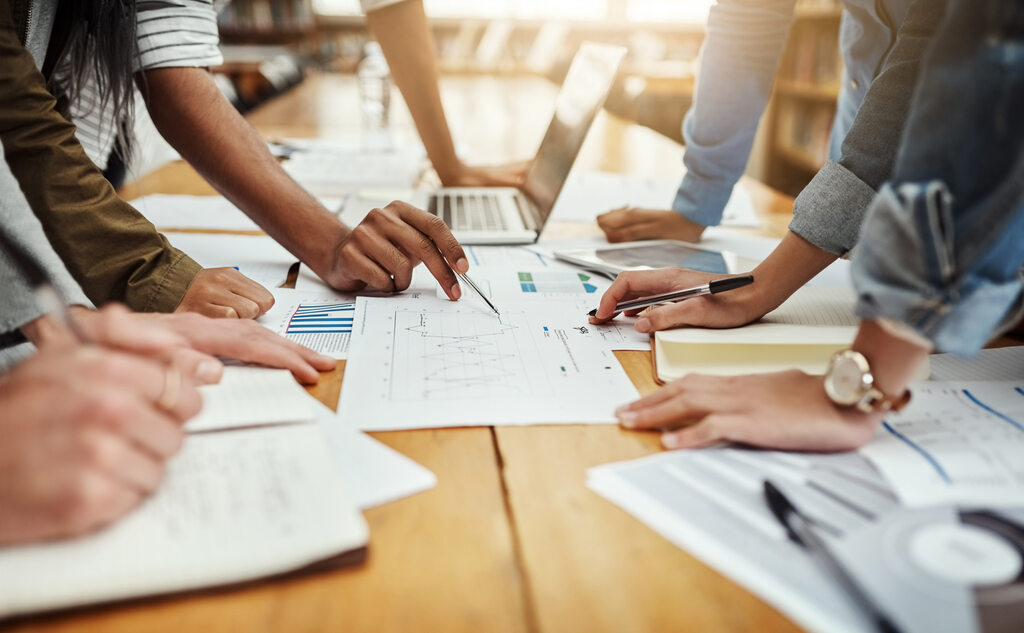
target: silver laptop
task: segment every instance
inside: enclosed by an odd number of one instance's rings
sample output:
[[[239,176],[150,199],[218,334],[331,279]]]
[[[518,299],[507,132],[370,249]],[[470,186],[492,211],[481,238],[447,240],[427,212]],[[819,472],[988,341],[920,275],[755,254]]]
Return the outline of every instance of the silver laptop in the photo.
[[[520,190],[515,188],[442,188],[433,192],[418,192],[407,202],[425,209],[443,219],[462,244],[524,244],[536,241],[552,210],[597,113],[603,106],[626,51],[623,47],[584,42],[574,57],[557,99],[554,114]],[[348,221],[352,219],[346,207],[342,217]]]

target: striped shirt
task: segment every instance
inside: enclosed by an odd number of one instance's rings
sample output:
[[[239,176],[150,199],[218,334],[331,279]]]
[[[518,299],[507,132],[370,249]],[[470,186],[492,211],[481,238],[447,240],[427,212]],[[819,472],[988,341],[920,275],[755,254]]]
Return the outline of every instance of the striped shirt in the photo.
[[[216,16],[223,3],[210,0],[136,0],[138,56],[134,71],[171,67],[207,67],[222,64]],[[109,105],[102,112],[99,107],[97,93],[93,86],[86,86],[77,101],[71,107],[71,117],[78,129],[77,136],[86,153],[100,169],[105,169],[116,138],[117,120]],[[141,95],[136,91],[136,111],[142,112]]]

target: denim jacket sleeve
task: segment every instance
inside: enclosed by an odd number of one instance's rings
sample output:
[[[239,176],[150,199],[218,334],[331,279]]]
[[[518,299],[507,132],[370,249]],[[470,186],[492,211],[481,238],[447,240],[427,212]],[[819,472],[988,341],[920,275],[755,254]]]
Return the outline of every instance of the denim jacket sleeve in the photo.
[[[720,0],[710,9],[707,31],[693,104],[684,119],[683,132],[686,150],[683,159],[687,170],[672,207],[694,222],[707,226],[718,224],[733,187],[743,172],[752,147],[759,119],[768,101],[774,77],[793,16],[794,0],[764,0],[755,3],[739,0]]]
[[[842,144],[841,158],[837,161],[828,161],[796,199],[789,229],[819,248],[839,256],[846,256],[857,242],[864,216],[881,185],[891,177],[901,136],[913,96],[913,89],[919,76],[922,57],[938,26],[945,4],[944,0],[914,0],[898,33],[896,43],[870,87]]]
[[[1024,116],[1024,0],[953,0],[925,58],[891,183],[886,185],[869,210],[853,263],[853,278],[859,295],[857,313],[864,318],[886,318],[908,324],[940,350],[971,355],[1019,315],[1022,304],[1022,267],[1024,263]]]

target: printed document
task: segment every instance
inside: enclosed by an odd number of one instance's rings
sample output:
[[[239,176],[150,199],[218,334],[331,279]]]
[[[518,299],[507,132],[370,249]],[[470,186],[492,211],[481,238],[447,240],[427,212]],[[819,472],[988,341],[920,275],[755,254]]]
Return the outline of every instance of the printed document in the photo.
[[[186,253],[205,268],[234,267],[247,277],[269,288],[280,286],[286,281],[290,268],[299,260],[268,236],[257,236],[222,234],[178,233],[171,232],[164,235],[172,245]]]
[[[275,299],[274,307],[256,320],[272,331],[290,340],[337,359],[347,358],[352,332],[352,327],[355,308],[355,295],[331,292],[325,284],[322,292],[313,292],[279,288],[271,289]]]
[[[354,332],[357,338],[349,357],[338,413],[342,420],[364,430],[377,430],[503,424],[588,423],[615,423],[614,408],[637,397],[636,390],[611,351],[588,336],[557,324],[541,312],[509,307],[499,316],[474,304],[444,301],[428,296],[358,299]]]

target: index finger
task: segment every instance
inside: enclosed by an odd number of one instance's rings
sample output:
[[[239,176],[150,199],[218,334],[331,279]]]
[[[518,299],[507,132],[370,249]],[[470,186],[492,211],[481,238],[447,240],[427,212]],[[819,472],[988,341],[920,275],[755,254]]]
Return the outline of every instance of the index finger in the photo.
[[[397,207],[400,217],[406,222],[430,238],[455,272],[464,273],[470,269],[467,257],[462,247],[442,219],[427,212],[402,202],[393,202]]]
[[[657,271],[628,271],[619,274],[602,297],[594,319],[598,322],[608,321],[617,315],[616,305],[625,299],[653,295],[666,290],[667,286],[661,279]]]

